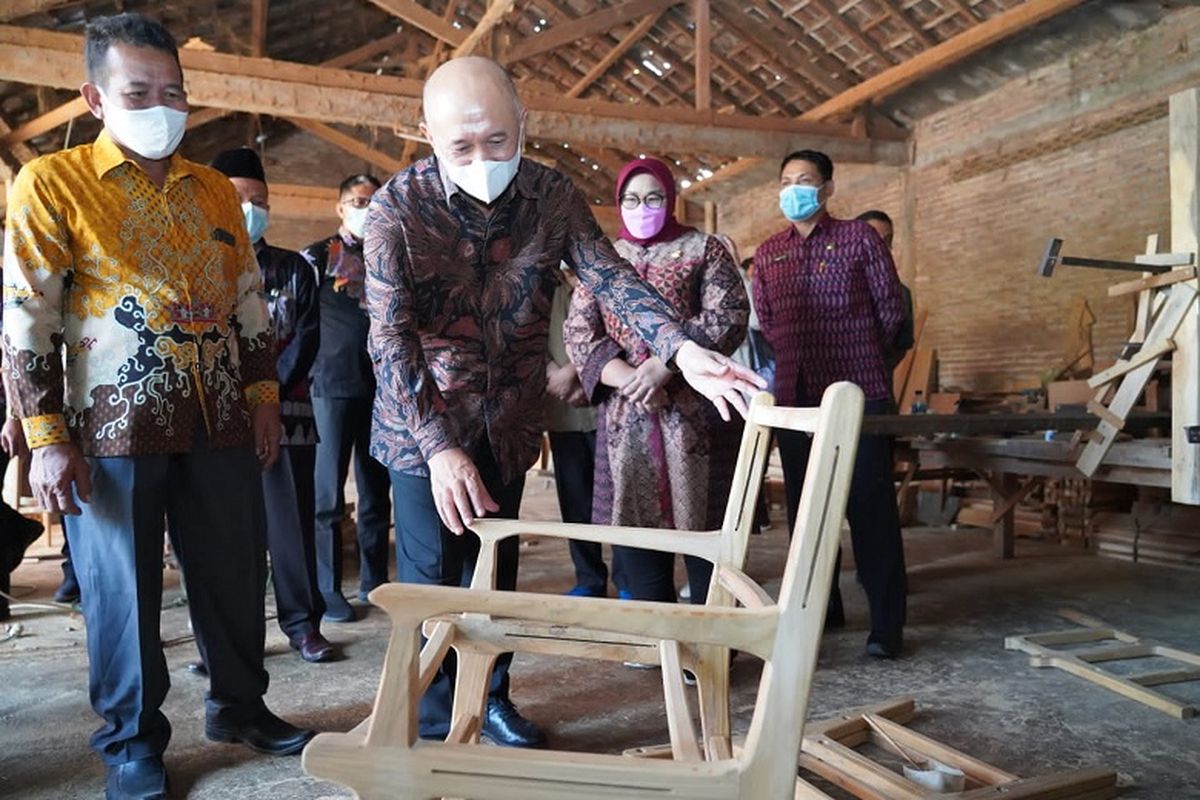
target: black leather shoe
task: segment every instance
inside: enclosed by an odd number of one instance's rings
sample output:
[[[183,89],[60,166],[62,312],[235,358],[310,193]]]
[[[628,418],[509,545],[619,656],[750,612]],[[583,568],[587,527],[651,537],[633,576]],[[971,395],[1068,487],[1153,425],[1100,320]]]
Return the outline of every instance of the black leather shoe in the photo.
[[[232,743],[241,743],[259,753],[278,756],[298,754],[315,735],[314,731],[298,728],[286,722],[264,708],[250,721],[240,725],[231,726],[219,723],[211,719],[207,720],[205,732],[208,739],[215,742]]]
[[[73,578],[65,578],[56,590],[54,596],[55,602],[69,604],[73,604],[79,602],[81,598],[79,583]]]
[[[315,663],[326,662],[334,660],[335,650],[332,644],[318,631],[312,631],[290,641],[290,646],[299,653],[300,657],[306,662]]]
[[[354,609],[340,592],[323,593],[326,610],[323,616],[323,621],[337,623],[352,622],[357,619]]]
[[[866,646],[866,653],[870,656],[878,659],[889,660],[898,658],[901,652],[902,646],[902,641],[898,640],[886,641],[869,639]]]
[[[513,747],[536,748],[545,744],[545,735],[536,725],[521,716],[513,704],[507,699],[489,699],[481,732],[481,737],[496,745]]]
[[[161,756],[152,756],[120,764],[106,766],[106,800],[157,800],[168,797],[169,783]]]

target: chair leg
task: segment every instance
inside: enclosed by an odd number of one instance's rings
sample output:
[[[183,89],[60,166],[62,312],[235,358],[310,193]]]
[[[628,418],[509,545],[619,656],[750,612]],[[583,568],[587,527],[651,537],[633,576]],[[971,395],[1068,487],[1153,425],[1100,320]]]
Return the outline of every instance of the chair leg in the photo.
[[[466,742],[478,743],[485,712],[491,677],[496,659],[496,655],[469,651],[456,648],[458,657],[454,699],[451,719],[462,734],[466,733]],[[473,716],[479,723],[462,730],[462,725]]]

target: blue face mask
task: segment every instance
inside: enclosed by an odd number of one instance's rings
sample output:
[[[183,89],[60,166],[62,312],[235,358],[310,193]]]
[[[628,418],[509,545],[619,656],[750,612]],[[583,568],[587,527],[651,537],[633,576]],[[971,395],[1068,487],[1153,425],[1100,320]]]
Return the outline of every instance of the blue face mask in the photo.
[[[818,197],[821,186],[798,185],[790,185],[781,189],[779,203],[781,211],[788,220],[795,222],[803,221],[810,218],[820,210],[822,204]]]
[[[264,235],[268,227],[269,219],[267,210],[250,202],[243,202],[242,207],[247,231],[251,244],[257,243]]]

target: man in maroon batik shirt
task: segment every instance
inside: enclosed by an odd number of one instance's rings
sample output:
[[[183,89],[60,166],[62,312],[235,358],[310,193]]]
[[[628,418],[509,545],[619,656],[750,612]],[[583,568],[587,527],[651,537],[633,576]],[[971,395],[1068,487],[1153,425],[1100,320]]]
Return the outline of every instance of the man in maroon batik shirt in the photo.
[[[781,166],[780,207],[790,226],[761,244],[755,254],[752,294],[762,331],[776,352],[777,366],[775,392],[781,405],[817,405],[829,384],[850,380],[864,389],[867,413],[886,413],[891,401],[891,379],[885,361],[887,346],[895,337],[904,317],[900,283],[889,251],[876,232],[864,221],[835,219],[824,208],[834,191],[832,162],[823,152],[799,151],[786,156]],[[898,512],[892,478],[892,441],[886,436],[865,436],[860,440],[847,509],[858,576],[868,596],[871,624],[866,650],[873,656],[890,659],[900,653],[906,608],[906,578]],[[787,492],[789,529],[793,527],[811,441],[805,434],[781,431],[777,433]],[[845,624],[841,596],[835,579],[831,594],[827,626]]]

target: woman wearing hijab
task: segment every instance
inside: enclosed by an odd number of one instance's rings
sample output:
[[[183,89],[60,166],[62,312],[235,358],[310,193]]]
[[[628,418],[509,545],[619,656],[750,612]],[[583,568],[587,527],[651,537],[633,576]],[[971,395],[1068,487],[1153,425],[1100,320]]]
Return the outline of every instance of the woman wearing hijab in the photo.
[[[609,312],[582,287],[573,296],[564,331],[567,348],[590,400],[598,406],[593,523],[691,530],[710,530],[720,527],[730,488],[741,431],[741,424],[722,421],[713,406],[651,352],[639,336]],[[619,254],[678,311],[690,336],[703,346],[730,356],[745,337],[750,304],[732,256],[717,239],[678,222],[673,215],[677,190],[668,166],[656,159],[644,158],[627,163],[617,179],[617,194],[623,225],[615,245]],[[617,549],[624,574],[623,586],[635,599],[675,602],[674,555],[623,546]],[[692,603],[705,603],[712,565],[702,559],[686,557]]]

